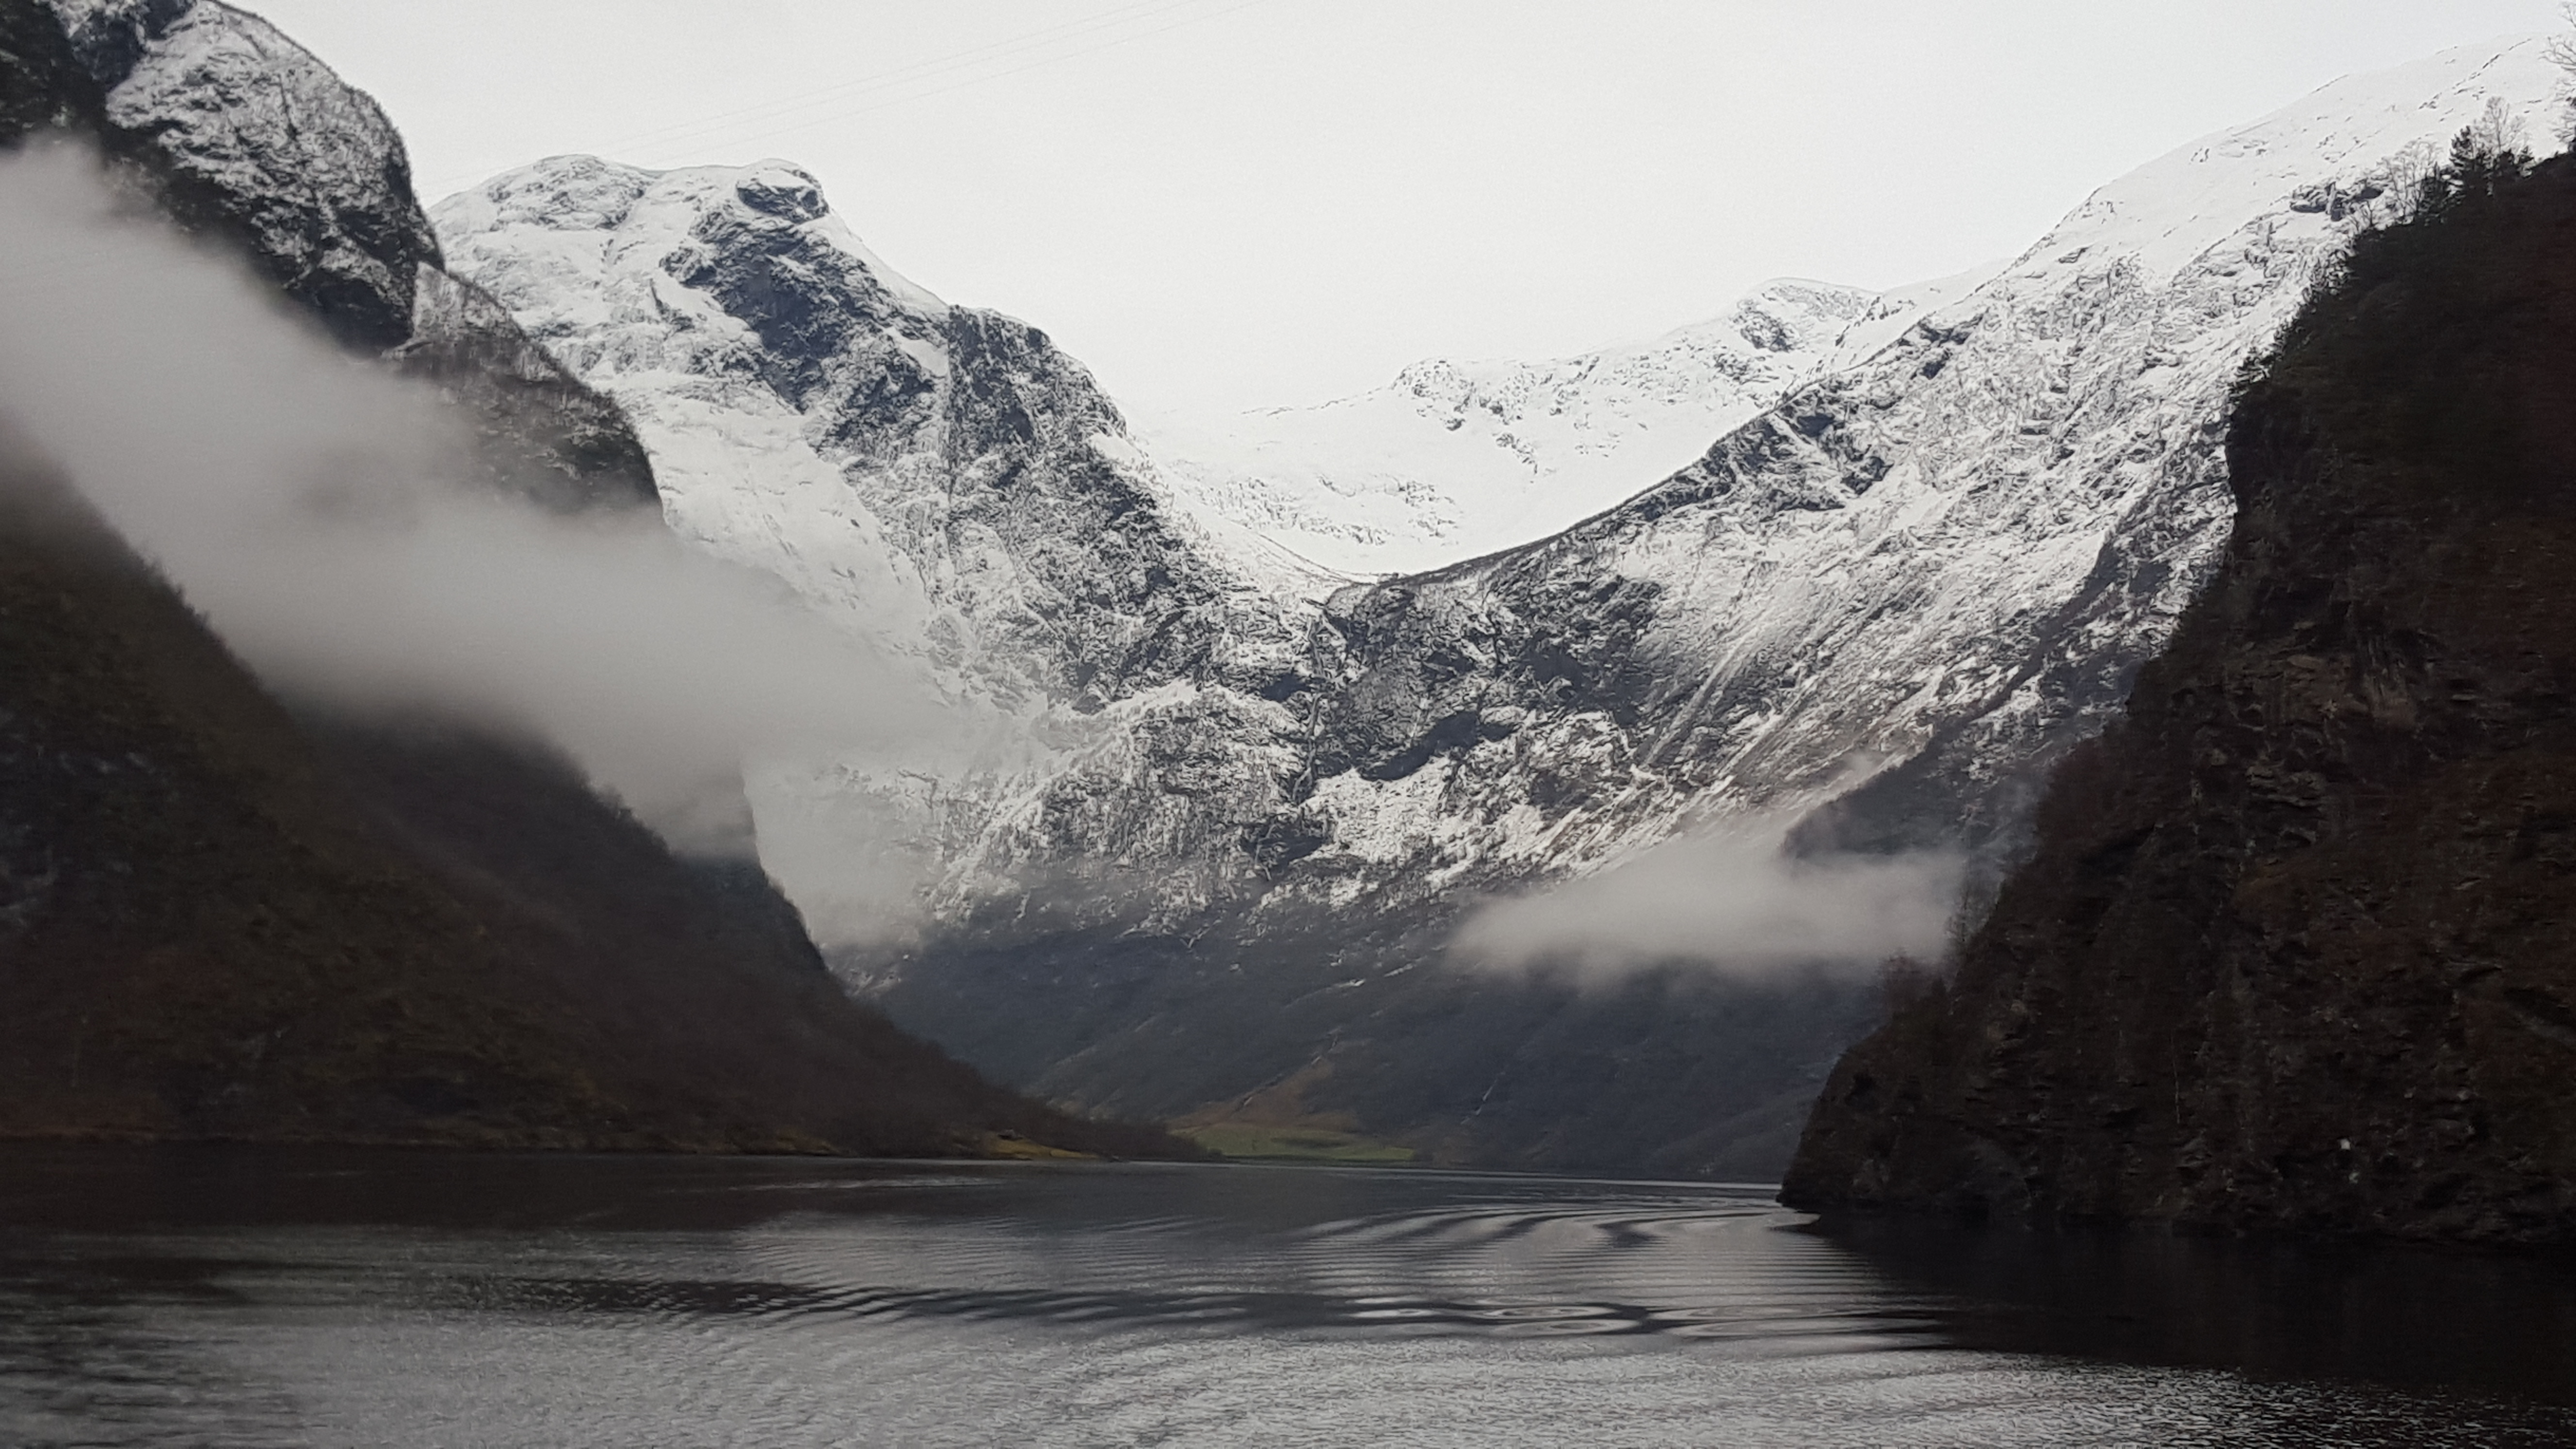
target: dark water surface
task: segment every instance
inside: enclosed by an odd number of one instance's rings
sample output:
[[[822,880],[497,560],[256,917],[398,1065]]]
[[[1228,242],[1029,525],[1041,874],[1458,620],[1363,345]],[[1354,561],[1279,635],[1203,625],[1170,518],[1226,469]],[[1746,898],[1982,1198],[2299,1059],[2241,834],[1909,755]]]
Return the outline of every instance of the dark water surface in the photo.
[[[0,1443],[12,1445],[1476,1446],[2576,1444],[2576,1275],[2565,1263],[2441,1254],[2264,1250],[2143,1238],[2048,1238],[1882,1227],[1823,1237],[1752,1189],[1329,1169],[925,1164],[105,1149],[0,1149]]]

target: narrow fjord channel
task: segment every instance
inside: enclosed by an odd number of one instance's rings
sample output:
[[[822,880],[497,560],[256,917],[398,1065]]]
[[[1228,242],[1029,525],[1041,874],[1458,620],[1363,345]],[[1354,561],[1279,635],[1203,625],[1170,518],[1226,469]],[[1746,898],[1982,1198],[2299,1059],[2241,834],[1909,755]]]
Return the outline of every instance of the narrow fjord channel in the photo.
[[[2569,1271],[2547,1261],[1898,1229],[1821,1234],[1760,1188],[1309,1168],[854,1163],[844,1161],[13,1148],[0,1156],[0,1441],[13,1445],[2121,1445],[2552,1444],[2576,1439]]]

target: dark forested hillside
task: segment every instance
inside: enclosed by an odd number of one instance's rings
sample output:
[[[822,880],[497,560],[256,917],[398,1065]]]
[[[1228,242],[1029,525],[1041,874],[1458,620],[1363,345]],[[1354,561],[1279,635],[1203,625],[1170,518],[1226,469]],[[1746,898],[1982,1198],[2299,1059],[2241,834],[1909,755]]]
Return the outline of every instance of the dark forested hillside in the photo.
[[[1062,1117],[1002,1091],[846,999],[756,868],[683,862],[542,753],[434,729],[326,727],[327,747],[252,682],[190,610],[32,459],[0,460],[0,961],[0,1135],[190,1136],[939,1153],[987,1151],[997,1131],[1070,1147],[1151,1151],[1156,1136]]]
[[[1949,984],[1907,1007],[1838,1066],[1815,1112],[1784,1196],[1802,1207],[1880,1206],[2499,1241],[2576,1239],[2576,690],[2576,160],[2521,168],[2466,146],[2413,222],[2364,236],[2241,392],[2227,446],[2241,512],[2219,577],[2136,687],[2124,720],[2062,769],[2041,811],[2038,857],[2010,881]]]

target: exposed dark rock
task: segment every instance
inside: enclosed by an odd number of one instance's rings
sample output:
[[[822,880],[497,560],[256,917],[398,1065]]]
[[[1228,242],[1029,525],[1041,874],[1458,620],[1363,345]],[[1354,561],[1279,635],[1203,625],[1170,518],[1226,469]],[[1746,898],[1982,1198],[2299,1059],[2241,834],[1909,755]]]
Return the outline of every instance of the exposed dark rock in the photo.
[[[439,262],[438,244],[412,191],[408,160],[398,134],[373,102],[263,20],[215,0],[54,0],[72,48],[104,96],[104,118],[111,128],[149,144],[162,207],[185,226],[237,239],[262,273],[351,345],[381,350],[410,336],[414,281],[421,266]]]
[[[35,131],[99,126],[104,116],[105,95],[41,0],[0,0],[0,145]]]
[[[402,139],[374,102],[258,17],[213,0],[98,0],[98,4],[12,0],[0,6],[0,146],[46,130],[96,141],[122,180],[185,231],[225,242],[340,341],[364,352],[391,351],[404,369],[439,383],[471,417],[490,482],[559,509],[655,503],[650,460],[618,406],[566,373],[487,297],[439,269],[439,245],[413,192]]]
[[[1838,1065],[1813,1116],[1783,1197],[1798,1206],[1948,1209],[2023,1218],[2146,1220],[2213,1229],[2334,1231],[2518,1243],[2576,1238],[2576,696],[2576,164],[2565,157],[2358,243],[2342,276],[2315,296],[2235,409],[2227,445],[2240,511],[2218,578],[2136,685],[2123,720],[2061,767],[2040,810],[2037,858],[2009,880],[1950,984],[1909,1006]]]
[[[475,426],[486,485],[560,513],[659,506],[649,457],[618,405],[574,379],[479,288],[423,264],[415,288],[415,314],[409,339],[389,354],[398,370],[437,385]]]

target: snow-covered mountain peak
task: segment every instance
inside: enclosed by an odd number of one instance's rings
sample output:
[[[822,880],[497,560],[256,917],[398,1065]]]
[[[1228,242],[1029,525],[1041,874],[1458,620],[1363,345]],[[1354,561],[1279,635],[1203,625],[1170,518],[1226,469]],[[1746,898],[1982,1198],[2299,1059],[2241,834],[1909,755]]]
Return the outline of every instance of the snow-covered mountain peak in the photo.
[[[1167,807],[1155,828],[1155,889],[1199,901],[1247,866],[1225,846],[1288,790],[1297,761],[1273,742],[1294,724],[1284,702],[1302,687],[1306,641],[1297,598],[1332,585],[1264,541],[1175,507],[1155,466],[1127,441],[1124,421],[1084,368],[1032,327],[994,312],[949,305],[902,278],[859,243],[809,173],[782,162],[655,172],[585,157],[559,157],[514,171],[439,204],[434,213],[456,267],[496,298],[577,375],[619,400],[652,450],[667,520],[713,554],[777,574],[823,614],[903,660],[961,708],[960,720],[1013,721],[1014,748],[979,755],[967,777],[889,772],[877,760],[782,766],[757,784],[767,858],[829,933],[883,927],[887,909],[943,872],[1008,874],[1031,847],[997,845],[1099,816],[1107,799],[1155,801],[1168,768],[1236,801],[1219,818]],[[1064,815],[1048,800],[1060,775],[1102,798]],[[1133,849],[1091,863],[1116,873]]]
[[[1745,342],[1760,350],[1780,353],[1809,352],[1834,346],[1846,328],[1866,314],[1878,293],[1803,279],[1779,279],[1765,284],[1741,300],[1724,320]]]
[[[1721,315],[1645,342],[1548,362],[1420,361],[1382,388],[1325,404],[1227,416],[1143,415],[1140,437],[1197,511],[1235,521],[1333,569],[1358,575],[1427,571],[1543,537],[1630,498],[1693,462],[1701,446],[1815,380],[1857,368],[1928,320],[1932,347],[2009,312],[2027,329],[2070,299],[2236,275],[2246,279],[2230,310],[2270,291],[2282,262],[2325,257],[2359,216],[2387,215],[2456,130],[2478,121],[2495,98],[2535,134],[2545,134],[2560,78],[2539,37],[2455,49],[2403,67],[2342,79],[2265,118],[2189,144],[2102,188],[2016,260],[1885,293],[1799,279],[1768,282]]]
[[[711,256],[749,243],[774,256],[794,252],[831,272],[833,290],[868,301],[880,315],[907,314],[919,324],[936,323],[949,312],[943,300],[899,274],[865,246],[830,204],[812,174],[786,161],[654,171],[583,155],[565,155],[521,167],[438,203],[432,214],[442,232],[475,239],[488,262],[507,251],[512,294],[498,294],[525,318],[525,304],[544,299],[548,310],[539,332],[553,338],[590,330],[625,312],[675,306],[718,332],[734,331],[721,300],[680,291]]]
[[[579,376],[620,400],[654,449],[666,513],[676,530],[724,556],[776,572],[838,621],[919,662],[954,692],[1017,711],[1112,697],[1111,682],[1159,685],[1200,655],[1156,636],[1181,613],[1259,594],[1272,642],[1287,647],[1272,600],[1296,567],[1274,547],[1173,507],[1158,471],[1126,441],[1126,423],[1085,370],[1036,329],[997,313],[950,305],[896,273],[855,236],[809,172],[783,161],[657,171],[569,155],[517,169],[440,203],[433,213],[458,270],[478,282]]]
[[[2316,242],[2353,214],[2385,216],[2416,178],[2445,157],[2449,135],[2480,121],[2492,99],[2504,101],[2509,115],[2537,140],[2550,136],[2565,75],[2547,58],[2548,37],[2534,36],[2456,48],[2395,68],[2340,78],[2267,117],[2190,142],[2097,190],[2008,269],[2018,281],[2045,281],[2121,259],[2147,285],[2167,283],[2256,218],[2268,218],[2283,244]]]
[[[1798,278],[1767,282],[1718,316],[1643,342],[1546,362],[1425,360],[1406,367],[1385,387],[1319,406],[1265,410],[1231,417],[1147,416],[1138,421],[1147,448],[1197,509],[1249,527],[1334,570],[1360,575],[1427,570],[1540,538],[1631,497],[1694,460],[1710,440],[1768,408],[1791,390],[1897,335],[1905,320],[1985,279],[1981,274],[1887,294]]]
[[[526,226],[565,231],[596,231],[620,226],[662,173],[617,164],[589,155],[558,155],[496,177],[477,188],[452,196],[433,207],[433,212],[477,218],[485,226]]]

